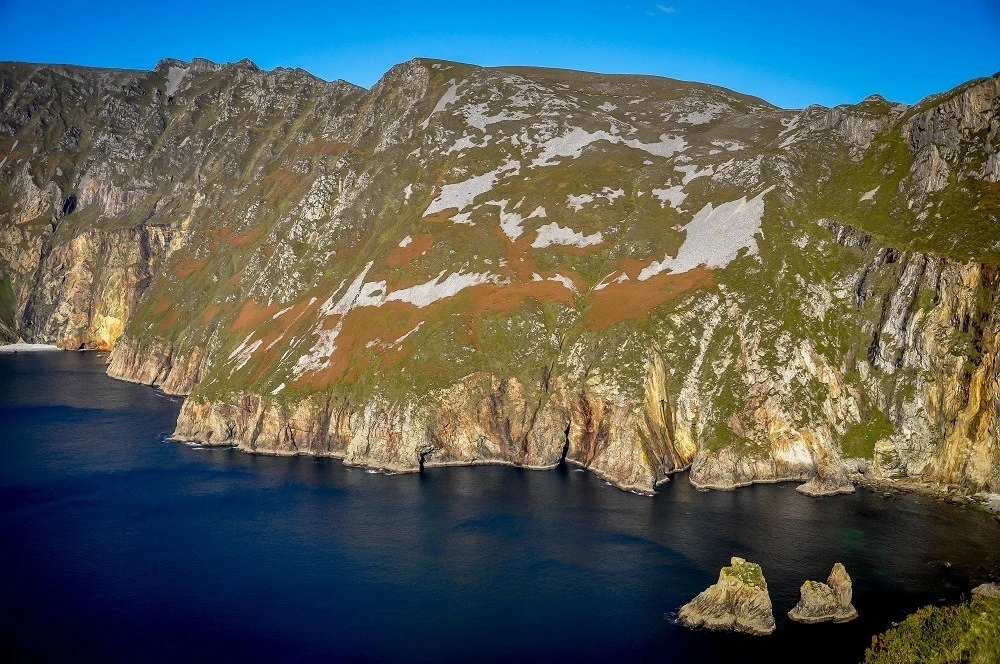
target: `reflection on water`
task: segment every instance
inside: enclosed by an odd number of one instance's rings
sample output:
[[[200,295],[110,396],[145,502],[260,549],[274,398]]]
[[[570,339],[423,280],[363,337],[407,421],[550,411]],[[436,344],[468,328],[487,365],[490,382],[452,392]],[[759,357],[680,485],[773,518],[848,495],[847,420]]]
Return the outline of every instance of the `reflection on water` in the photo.
[[[909,497],[882,498],[866,492],[820,500],[801,496],[792,485],[763,485],[730,492],[697,493],[681,475],[650,499],[618,491],[593,476],[570,469],[540,472],[494,467],[432,469],[421,475],[382,477],[326,459],[264,457],[166,442],[181,402],[148,388],[107,379],[97,353],[0,357],[0,567],[4,572],[0,649],[18,659],[164,661],[188,658],[243,661],[382,660],[508,660],[512,659],[728,661],[735,656],[792,662],[807,648],[813,661],[857,662],[871,635],[926,602],[952,601],[1000,567],[1000,526],[988,515]],[[775,636],[760,638],[687,631],[664,618],[711,583],[733,554],[761,563],[769,584],[779,626]],[[843,561],[854,580],[859,621],[844,625],[801,626],[786,619],[805,578],[824,580],[835,561]]]

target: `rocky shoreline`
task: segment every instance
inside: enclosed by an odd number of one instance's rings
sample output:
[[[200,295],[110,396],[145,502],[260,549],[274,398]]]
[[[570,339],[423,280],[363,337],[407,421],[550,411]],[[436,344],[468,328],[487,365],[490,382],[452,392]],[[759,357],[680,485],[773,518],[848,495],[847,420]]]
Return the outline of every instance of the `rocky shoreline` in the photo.
[[[272,456],[313,456],[338,459],[353,467],[362,467],[388,474],[403,474],[419,472],[421,468],[497,465],[534,470],[552,470],[564,462],[588,471],[617,488],[641,495],[654,495],[657,487],[684,473],[694,487],[701,491],[717,490],[730,491],[758,484],[798,483],[796,490],[810,497],[825,497],[852,493],[859,487],[887,497],[896,494],[914,494],[957,505],[967,506],[997,513],[1000,521],[1000,496],[991,502],[989,494],[970,494],[961,487],[907,479],[872,478],[870,472],[856,472],[870,469],[870,464],[860,464],[853,461],[844,463],[840,472],[827,473],[822,477],[818,474],[799,473],[767,479],[757,479],[726,484],[701,482],[693,471],[693,463],[662,472],[652,485],[622,483],[615,474],[590,465],[586,461],[565,455],[548,463],[526,463],[503,459],[465,459],[443,460],[425,457],[410,465],[385,465],[359,459],[348,460],[346,448],[338,451],[255,446],[238,437],[220,439],[180,429],[180,419],[177,428],[171,438],[180,442],[194,442],[207,446],[229,446],[244,452]],[[145,347],[140,351],[118,347],[109,356],[108,375],[115,379],[152,386],[174,396],[187,396],[198,383],[195,379],[206,364],[206,360],[197,350],[191,355],[182,355],[179,362],[155,359],[154,349]]]
[[[177,442],[192,443],[207,447],[230,447],[245,453],[269,456],[313,456],[340,460],[349,466],[369,469],[385,474],[401,474],[418,473],[423,468],[478,466],[503,466],[542,471],[556,469],[563,463],[586,470],[616,488],[639,495],[654,496],[657,487],[684,475],[700,491],[718,490],[729,491],[758,484],[799,483],[797,490],[805,495],[819,497],[851,493],[858,487],[883,495],[915,494],[952,504],[981,509],[998,514],[1000,521],[1000,495],[991,500],[990,496],[963,493],[960,487],[938,485],[934,483],[877,479],[858,473],[851,474],[849,479],[841,479],[832,488],[817,477],[812,478],[790,477],[757,480],[730,485],[699,483],[692,473],[691,464],[665,472],[652,486],[623,484],[612,474],[589,465],[584,461],[563,456],[550,463],[534,464],[501,459],[424,459],[413,465],[379,465],[356,459],[349,459],[346,450],[288,449],[273,447],[255,447],[238,438],[217,438],[186,435],[178,429],[168,438]],[[191,377],[198,374],[190,368],[204,362],[196,353],[193,357],[184,357],[177,365],[167,360],[154,362],[155,370],[148,370],[149,361],[136,362],[136,351],[117,348],[109,352],[107,376],[118,380],[151,386],[171,396],[186,396],[197,383]]]

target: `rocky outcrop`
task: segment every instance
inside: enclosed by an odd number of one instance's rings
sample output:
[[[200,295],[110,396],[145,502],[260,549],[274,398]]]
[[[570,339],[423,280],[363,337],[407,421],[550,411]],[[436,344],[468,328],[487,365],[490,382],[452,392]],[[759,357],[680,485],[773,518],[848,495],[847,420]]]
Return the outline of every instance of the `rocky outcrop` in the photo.
[[[187,395],[197,386],[208,365],[208,359],[198,346],[187,350],[178,349],[171,341],[164,342],[154,341],[142,342],[127,338],[123,342],[116,345],[109,358],[108,375],[114,378],[158,387],[168,394],[179,395]]]
[[[959,153],[963,141],[967,141],[976,133],[989,130],[996,132],[996,124],[990,126],[1000,105],[1000,78],[993,76],[968,83],[939,98],[931,98],[921,111],[910,118],[903,130],[911,149],[917,154],[930,145],[936,146],[950,158]]]
[[[1000,469],[1000,441],[996,434],[1000,378],[997,372],[1000,307],[998,267],[974,261],[959,262],[936,255],[877,247],[869,236],[844,224],[822,222],[840,244],[868,257],[849,285],[859,311],[873,311],[870,343],[863,354],[857,350],[842,358],[825,355],[804,344],[798,354],[774,342],[779,357],[787,358],[779,372],[758,369],[755,358],[775,351],[748,335],[743,341],[741,362],[749,392],[769,395],[762,401],[746,400],[754,408],[727,420],[728,427],[755,444],[715,449],[699,448],[692,467],[691,481],[700,488],[727,489],[758,482],[806,480],[799,490],[811,496],[853,492],[852,476],[864,472],[866,479],[905,485],[909,480],[955,486],[966,492],[996,492]],[[794,427],[796,400],[783,376],[812,376],[826,386],[823,407],[799,427]],[[857,449],[845,450],[839,443],[852,436],[867,440],[869,458],[849,458]],[[871,422],[873,409],[889,417],[880,428]],[[860,384],[848,380],[852,373],[861,378]]]
[[[807,455],[802,456],[761,454],[745,454],[738,450],[723,449],[715,452],[701,451],[696,457],[691,469],[691,481],[698,489],[730,490],[758,483],[765,483],[808,480],[813,471],[812,457]]]
[[[802,585],[800,601],[788,614],[791,619],[797,622],[812,624],[826,622],[847,622],[856,618],[858,614],[852,603],[852,582],[842,563],[835,563],[826,583],[808,580]]]
[[[156,273],[163,258],[169,236],[160,229],[141,226],[110,231],[88,231],[75,237],[71,242],[55,246],[41,259],[34,276],[34,285],[21,311],[21,333],[37,341],[55,344],[64,349],[96,348],[111,349],[122,335],[126,324],[138,301]]]
[[[767,585],[759,565],[750,563],[739,557],[732,557],[730,566],[722,568],[718,581],[681,608],[678,614],[679,622],[689,627],[736,631],[754,635],[768,635],[776,629]]]
[[[903,133],[915,158],[907,176],[900,184],[901,191],[909,191],[921,206],[927,199],[927,194],[944,190],[949,184],[949,178],[965,179],[976,178],[996,182],[997,158],[1000,153],[1000,133],[995,121],[1000,105],[1000,80],[995,76],[969,83],[950,93],[922,105],[923,109],[911,117],[903,128]],[[984,153],[977,159],[960,159],[964,147],[974,145]],[[976,168],[977,163],[983,166]]]
[[[65,203],[61,200],[36,200],[32,214],[39,213],[50,218],[47,224],[0,226],[0,261],[8,266],[7,278],[13,300],[2,303],[11,306],[9,315],[18,336],[38,342],[55,344],[64,349],[94,348],[111,349],[124,332],[125,326],[142,295],[160,269],[171,233],[168,229],[142,225],[104,229],[87,229],[74,233],[63,229],[74,224],[71,214],[75,209],[76,197],[68,197]]]
[[[1000,484],[1000,440],[997,436],[997,414],[1000,410],[998,323],[1000,274],[996,267],[973,262],[961,264],[931,255],[900,255],[899,284],[882,298],[882,314],[868,355],[883,375],[907,375],[911,390],[895,390],[875,373],[869,375],[868,383],[899,432],[876,444],[875,473],[885,476],[901,474],[964,487],[973,491],[996,491]]]
[[[796,487],[797,491],[803,494],[815,497],[854,493],[856,487],[841,468],[830,470],[821,467],[816,476],[807,482]]]
[[[981,596],[996,599],[1000,599],[1000,584],[996,583],[984,583],[972,589],[972,596]]]

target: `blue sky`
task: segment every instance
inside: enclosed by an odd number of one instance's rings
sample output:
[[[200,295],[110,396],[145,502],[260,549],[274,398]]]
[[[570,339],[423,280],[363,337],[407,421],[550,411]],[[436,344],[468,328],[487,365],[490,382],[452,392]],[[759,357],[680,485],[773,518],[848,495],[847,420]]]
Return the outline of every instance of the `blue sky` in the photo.
[[[368,87],[392,65],[421,55],[484,65],[527,64],[616,73],[648,73],[717,84],[759,96],[783,107],[856,102],[873,92],[908,103],[976,77],[1000,72],[1000,0],[787,2],[664,0],[657,2],[597,0],[562,1],[442,2],[357,0],[353,2],[263,2],[223,3],[174,0],[167,3],[0,0],[0,59],[149,69],[162,57],[204,57],[223,62],[249,57],[262,67],[299,66],[325,79],[342,78]]]

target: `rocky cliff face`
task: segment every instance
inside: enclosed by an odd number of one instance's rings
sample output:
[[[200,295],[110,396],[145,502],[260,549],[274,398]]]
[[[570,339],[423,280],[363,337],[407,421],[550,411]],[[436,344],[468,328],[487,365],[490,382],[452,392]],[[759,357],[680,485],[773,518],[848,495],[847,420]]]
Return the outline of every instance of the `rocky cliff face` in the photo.
[[[928,483],[969,492],[1000,492],[998,335],[1000,267],[998,78],[975,81],[910,108],[874,96],[855,106],[785,111],[721,88],[662,79],[531,69],[488,69],[422,59],[396,66],[370,91],[291,70],[261,71],[247,61],[231,65],[165,60],[149,73],[13,64],[0,66],[0,335],[73,347],[113,348],[109,374],[186,395],[175,436],[264,453],[327,455],[396,473],[449,464],[502,463],[537,468],[576,463],[627,489],[648,493],[681,468],[702,488],[731,488],[753,482],[799,480],[812,495],[850,491],[857,481]]]

